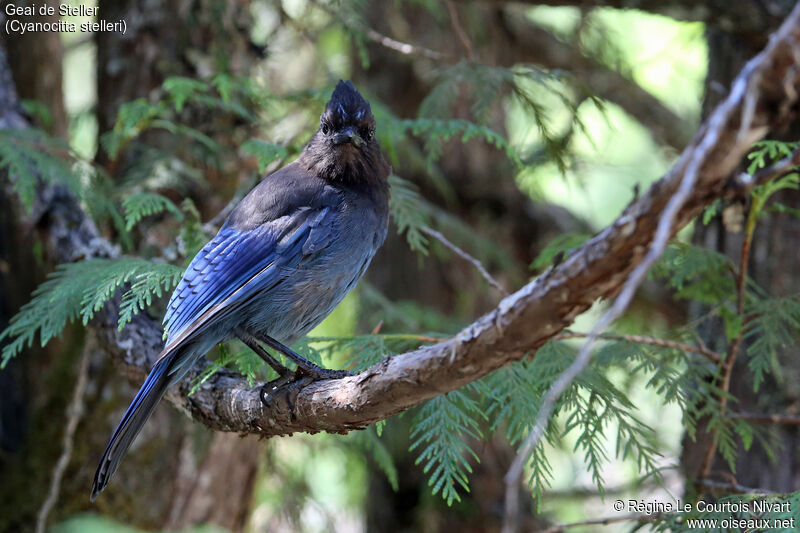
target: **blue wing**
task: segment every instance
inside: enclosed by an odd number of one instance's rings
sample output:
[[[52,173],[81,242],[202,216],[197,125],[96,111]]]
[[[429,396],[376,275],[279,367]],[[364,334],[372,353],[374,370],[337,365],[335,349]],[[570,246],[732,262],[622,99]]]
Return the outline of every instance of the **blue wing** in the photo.
[[[305,206],[292,213],[248,230],[225,227],[195,256],[171,298],[164,319],[164,325],[168,332],[165,352],[192,337],[251,297],[255,293],[268,290],[282,279],[289,270],[297,266],[305,257],[326,247],[331,240],[333,219],[330,206],[314,209]]]

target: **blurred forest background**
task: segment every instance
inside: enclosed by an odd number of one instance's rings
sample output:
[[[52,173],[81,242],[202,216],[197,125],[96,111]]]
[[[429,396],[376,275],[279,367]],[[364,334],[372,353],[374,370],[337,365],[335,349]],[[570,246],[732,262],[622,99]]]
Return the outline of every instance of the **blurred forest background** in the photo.
[[[521,1],[97,0],[98,19],[127,21],[127,33],[2,34],[2,45],[24,113],[24,130],[0,131],[0,165],[4,177],[31,167],[60,178],[124,255],[164,267],[157,272],[127,262],[99,302],[100,307],[124,282],[146,286],[127,309],[159,317],[179,270],[222,221],[231,201],[243,196],[262,176],[292,160],[316,128],[323,104],[338,79],[351,79],[373,105],[381,143],[393,166],[393,227],[362,283],[300,348],[334,367],[362,368],[385,356],[452,335],[583,241],[612,221],[639,192],[665,173],[748,58],[758,53],[794,4],[790,1],[590,0]],[[302,435],[264,440],[208,430],[163,402],[131,450],[109,488],[93,506],[88,500],[91,475],[108,437],[139,385],[125,378],[93,333],[79,323],[93,312],[71,308],[66,296],[49,300],[46,311],[60,316],[36,332],[57,337],[45,345],[7,334],[0,378],[0,531],[34,531],[58,469],[63,477],[45,521],[52,532],[152,530],[310,532],[496,532],[503,521],[504,476],[535,416],[537,400],[573,356],[579,339],[549,342],[536,356],[380,424],[348,435]],[[717,367],[702,354],[623,338],[605,342],[588,372],[561,404],[544,441],[527,466],[534,488],[524,485],[523,531],[610,515],[613,499],[723,498],[757,487],[785,495],[800,487],[797,327],[800,322],[800,225],[795,177],[763,193],[749,259],[748,313],[736,308],[735,280],[750,204],[722,205],[682,231],[614,333],[669,339],[723,354],[744,333],[748,346],[721,389]],[[42,218],[23,179],[0,207],[0,331],[6,328],[37,286],[64,260],[41,244]],[[797,132],[781,130],[757,147],[752,165],[762,166],[792,147]],[[235,344],[216,353],[217,361],[259,378],[253,361]],[[62,283],[103,283],[108,271],[60,270]],[[501,287],[490,283],[446,243],[451,242],[479,260]],[[588,332],[603,304],[579,317],[571,332]],[[68,420],[73,424],[67,461],[60,466]],[[678,528],[673,522],[656,520],[644,527]],[[602,527],[602,531],[629,530],[626,523]]]

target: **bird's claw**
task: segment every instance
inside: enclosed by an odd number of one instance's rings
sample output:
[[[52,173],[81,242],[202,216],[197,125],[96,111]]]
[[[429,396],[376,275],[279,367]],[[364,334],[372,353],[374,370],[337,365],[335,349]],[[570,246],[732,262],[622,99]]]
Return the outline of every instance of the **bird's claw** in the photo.
[[[354,374],[346,370],[336,370],[326,369],[309,363],[309,366],[298,366],[294,373],[288,371],[277,378],[264,384],[260,390],[260,398],[262,403],[265,407],[269,407],[271,403],[271,399],[277,395],[283,388],[286,388],[286,399],[293,409],[294,401],[302,388],[316,381],[345,378]]]
[[[298,366],[295,374],[296,378],[305,377],[309,377],[316,381],[335,379],[339,379],[353,375],[352,373],[346,370],[333,370],[320,367],[316,365],[311,364],[307,367],[303,366],[304,367]]]
[[[288,372],[275,379],[265,383],[260,390],[260,397],[261,401],[264,406],[269,406],[271,397],[281,388],[296,379],[295,375],[289,372]]]

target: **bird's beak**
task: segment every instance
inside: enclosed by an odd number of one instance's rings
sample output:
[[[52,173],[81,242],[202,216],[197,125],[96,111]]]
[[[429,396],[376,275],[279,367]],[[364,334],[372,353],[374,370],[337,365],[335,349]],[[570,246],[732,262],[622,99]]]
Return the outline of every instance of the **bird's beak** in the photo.
[[[355,129],[351,127],[348,127],[343,130],[335,134],[333,138],[335,145],[339,145],[347,143],[352,143],[355,147],[359,147],[364,143],[363,139],[359,136]]]

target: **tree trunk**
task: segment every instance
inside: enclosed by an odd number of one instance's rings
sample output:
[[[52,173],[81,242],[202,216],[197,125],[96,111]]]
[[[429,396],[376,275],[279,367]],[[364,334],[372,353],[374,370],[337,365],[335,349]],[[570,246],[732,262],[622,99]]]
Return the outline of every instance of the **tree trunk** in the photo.
[[[200,524],[215,524],[237,532],[244,527],[252,502],[252,493],[262,454],[256,439],[216,433],[194,423],[165,404],[159,407],[131,448],[108,490],[92,506],[87,499],[95,466],[111,434],[140,385],[129,383],[104,352],[94,348],[90,355],[89,380],[84,399],[85,408],[74,441],[74,449],[61,485],[57,505],[50,515],[50,524],[80,511],[100,512],[129,524],[150,529],[183,528]],[[47,491],[61,450],[67,407],[74,387],[77,366],[84,340],[83,329],[45,350],[28,350],[0,374],[0,431],[2,483],[0,487],[0,531],[31,531]],[[192,52],[201,49],[205,39],[213,38],[230,47],[242,47],[243,40],[220,36],[239,32],[237,21],[245,7],[220,1],[168,2],[155,6],[150,2],[132,0],[128,2],[100,2],[100,18],[126,18],[137,38],[120,39],[117,34],[98,32],[98,120],[101,134],[112,126],[120,103],[145,96],[169,75],[188,73],[182,61],[195,56],[197,68],[204,59]],[[33,257],[20,252],[29,249],[36,230],[19,209],[8,186],[3,197],[0,243],[0,296],[0,327],[18,310],[42,275],[34,276]],[[21,79],[16,86],[34,91],[24,97],[46,99],[52,112],[61,100],[61,59],[58,33],[32,34],[30,43],[7,39]],[[43,271],[51,270],[54,263],[71,260],[45,249]],[[18,116],[18,109],[3,97],[1,114]],[[242,55],[217,53],[232,63]],[[190,17],[196,24],[176,25],[176,20]],[[4,59],[0,64],[0,75],[7,76],[9,72]],[[183,28],[182,36],[190,40],[175,39],[175,27]],[[36,55],[41,48],[41,61],[31,60],[30,52]],[[67,127],[57,126],[52,131],[63,135]]]
[[[66,137],[68,124],[62,88],[62,76],[64,52],[60,34],[56,32],[27,32],[22,35],[4,36],[7,48],[9,64],[15,80],[19,99],[32,100],[44,106],[50,119],[48,124],[37,121],[36,125],[57,136]],[[37,15],[30,19],[39,22],[57,22],[60,17],[56,14],[49,16],[40,16],[37,8]],[[54,7],[57,14],[59,2],[55,0],[47,0],[39,4]]]

